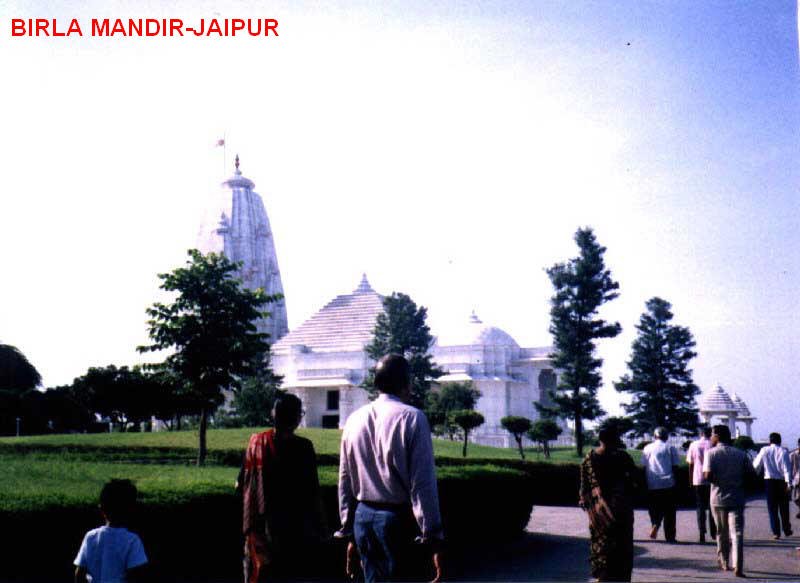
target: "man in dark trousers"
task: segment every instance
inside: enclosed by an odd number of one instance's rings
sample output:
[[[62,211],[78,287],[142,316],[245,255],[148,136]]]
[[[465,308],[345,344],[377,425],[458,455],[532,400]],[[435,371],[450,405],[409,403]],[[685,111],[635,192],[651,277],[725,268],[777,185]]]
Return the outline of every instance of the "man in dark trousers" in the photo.
[[[753,463],[754,469],[758,472],[763,471],[770,524],[774,539],[780,539],[781,526],[786,537],[792,535],[789,513],[789,493],[791,485],[791,472],[789,454],[787,450],[781,446],[781,434],[772,432],[769,437],[770,444],[762,448]]]
[[[410,367],[404,356],[389,354],[379,359],[375,371],[374,385],[380,394],[377,399],[354,412],[346,422],[341,440],[339,483],[339,505],[342,528],[336,536],[351,538],[347,550],[347,574],[352,577],[357,553],[367,582],[391,580],[397,573],[398,553],[414,536],[405,527],[405,518],[411,510],[421,533],[418,542],[430,544],[435,573],[434,582],[441,579],[440,547],[443,536],[439,507],[431,434],[428,422],[423,412],[405,403],[410,395]]]

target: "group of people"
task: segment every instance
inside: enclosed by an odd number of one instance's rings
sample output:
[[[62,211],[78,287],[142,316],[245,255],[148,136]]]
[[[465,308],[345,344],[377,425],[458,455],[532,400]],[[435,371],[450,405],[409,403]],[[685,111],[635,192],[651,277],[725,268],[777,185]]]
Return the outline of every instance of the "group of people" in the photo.
[[[400,574],[412,547],[429,552],[434,583],[442,579],[442,548],[444,536],[439,507],[431,431],[423,412],[407,404],[411,386],[409,362],[401,355],[389,354],[378,361],[373,379],[380,396],[352,414],[346,421],[341,440],[338,491],[340,528],[333,536],[345,541],[345,575],[354,579],[359,571],[367,582],[389,580]],[[245,583],[303,578],[313,562],[308,560],[327,537],[326,519],[320,493],[313,443],[295,434],[304,413],[299,397],[282,393],[273,405],[274,428],[250,437],[236,486],[242,497],[244,548],[243,574]],[[774,434],[752,463],[746,453],[732,446],[729,428],[718,424],[690,445],[686,458],[697,503],[697,519],[700,542],[705,542],[707,525],[712,539],[716,538],[719,567],[744,577],[743,539],[746,474],[763,469],[772,529],[776,537],[792,535],[788,506],[790,485],[800,494],[800,448],[790,455],[781,445],[780,435]],[[600,581],[630,581],[633,567],[634,500],[640,473],[613,426],[599,430],[599,446],[589,452],[581,465],[579,499],[590,521],[592,575]],[[100,505],[106,524],[87,533],[75,560],[75,582],[125,581],[143,569],[148,561],[140,538],[125,527],[136,500],[136,489],[128,480],[113,480],[102,489]],[[654,442],[644,447],[642,459],[648,492],[651,538],[656,538],[663,523],[665,540],[676,541],[676,468],[681,461],[664,428],[657,428]]]
[[[725,424],[703,429],[700,439],[691,443],[686,454],[690,482],[695,494],[699,543],[706,543],[706,533],[716,540],[718,565],[723,571],[733,570],[738,577],[745,577],[743,543],[745,500],[745,481],[748,475],[763,472],[770,524],[774,539],[792,535],[789,507],[790,496],[800,508],[800,439],[797,449],[790,454],[781,444],[781,434],[770,433],[769,445],[763,447],[752,461],[746,452],[732,445],[730,430]],[[614,428],[606,428],[599,431],[599,446],[587,455],[581,467],[580,505],[587,512],[590,523],[592,575],[599,581],[630,581],[633,567],[633,548],[634,500],[639,473]],[[642,456],[647,492],[651,539],[656,539],[663,523],[665,541],[676,543],[677,467],[682,461],[677,449],[668,443],[668,431],[660,426],[654,431],[655,440],[643,448]]]
[[[333,536],[346,542],[345,572],[348,577],[355,578],[359,570],[367,582],[392,579],[404,564],[410,542],[414,541],[430,551],[435,582],[442,577],[441,546],[443,538],[430,427],[424,413],[406,403],[410,395],[410,366],[403,356],[391,354],[378,360],[373,382],[379,393],[377,399],[354,412],[346,421],[341,440],[338,492],[341,527]],[[303,569],[314,567],[302,558],[313,555],[313,547],[322,542],[326,528],[319,492],[314,451],[310,441],[294,434],[302,415],[302,404],[296,396],[287,393],[277,399],[273,413],[275,428],[251,436],[238,484],[243,496],[244,583],[256,583],[263,580],[303,579]]]

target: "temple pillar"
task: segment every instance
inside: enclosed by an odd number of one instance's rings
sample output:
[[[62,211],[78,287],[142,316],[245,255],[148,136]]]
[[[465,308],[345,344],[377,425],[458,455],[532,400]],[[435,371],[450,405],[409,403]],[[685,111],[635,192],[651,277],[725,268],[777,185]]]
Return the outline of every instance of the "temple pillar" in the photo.
[[[746,419],[745,424],[746,430],[745,428],[746,434],[747,436],[752,438],[752,420],[747,420]]]

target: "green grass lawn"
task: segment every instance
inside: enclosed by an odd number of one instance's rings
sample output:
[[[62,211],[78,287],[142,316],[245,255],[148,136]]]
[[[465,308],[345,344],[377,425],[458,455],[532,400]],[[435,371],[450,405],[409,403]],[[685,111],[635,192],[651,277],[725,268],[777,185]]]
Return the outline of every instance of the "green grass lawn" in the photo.
[[[211,494],[233,494],[238,470],[233,467],[120,463],[90,461],[67,454],[35,454],[26,456],[0,455],[3,478],[0,482],[0,511],[12,512],[44,509],[48,507],[96,506],[101,486],[112,478],[133,480],[140,492],[143,504],[172,504]],[[494,476],[517,474],[516,470],[488,465],[469,465],[438,468],[437,473],[439,480],[462,479],[489,474]],[[338,467],[328,465],[317,468],[322,487],[336,487],[338,479]]]
[[[113,448],[152,448],[173,449],[187,456],[192,456],[197,447],[198,436],[196,431],[166,431],[153,433],[124,433],[80,434],[12,437],[0,438],[0,452],[4,446],[20,445],[33,448],[41,446],[44,451],[56,448],[88,448],[92,449]],[[211,452],[243,451],[251,434],[264,429],[252,428],[236,429],[213,429],[208,431],[208,447]],[[313,441],[316,452],[321,455],[338,455],[341,431],[333,429],[310,429],[299,429],[298,434]],[[468,449],[468,458],[484,460],[511,460],[520,459],[517,448],[499,448],[469,444]],[[462,458],[462,442],[434,438],[434,451],[437,458]],[[582,460],[575,453],[573,448],[554,448],[550,459],[551,463],[578,463]],[[543,455],[532,448],[526,448],[526,459],[530,461],[546,461]],[[641,451],[629,450],[635,461],[640,459]],[[151,455],[163,455],[163,451]]]

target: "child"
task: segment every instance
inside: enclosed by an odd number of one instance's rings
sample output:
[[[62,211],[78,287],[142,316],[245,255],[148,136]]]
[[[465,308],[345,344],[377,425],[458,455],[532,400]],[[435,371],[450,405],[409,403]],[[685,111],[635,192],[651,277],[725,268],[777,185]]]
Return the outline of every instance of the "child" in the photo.
[[[74,562],[75,568],[75,583],[89,582],[94,583],[116,582],[123,583],[140,573],[148,561],[140,537],[124,528],[133,512],[136,503],[137,489],[130,480],[115,480],[106,483],[100,494],[100,509],[106,525],[87,532]]]

